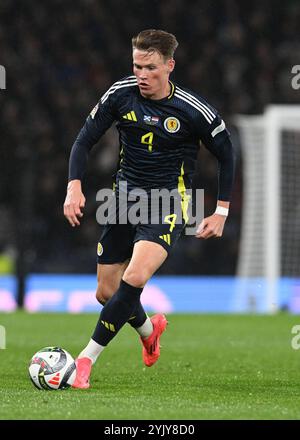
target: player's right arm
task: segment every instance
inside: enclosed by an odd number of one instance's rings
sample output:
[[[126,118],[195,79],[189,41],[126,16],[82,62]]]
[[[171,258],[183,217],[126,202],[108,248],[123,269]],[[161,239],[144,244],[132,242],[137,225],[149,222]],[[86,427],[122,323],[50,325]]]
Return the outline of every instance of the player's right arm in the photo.
[[[66,198],[64,204],[64,215],[73,227],[80,225],[79,219],[83,216],[82,210],[85,205],[85,198],[82,189],[81,182],[86,170],[89,153],[93,146],[98,142],[100,138],[115,120],[115,116],[111,99],[106,99],[102,104],[102,98],[94,108],[88,117],[83,127],[79,133],[72,147],[69,162],[69,174]]]
[[[67,191],[66,198],[64,204],[64,214],[67,219],[71,225],[71,226],[75,227],[80,225],[78,218],[81,218],[83,215],[82,210],[85,205],[85,197],[82,191],[81,180],[75,179],[69,182],[67,187]]]

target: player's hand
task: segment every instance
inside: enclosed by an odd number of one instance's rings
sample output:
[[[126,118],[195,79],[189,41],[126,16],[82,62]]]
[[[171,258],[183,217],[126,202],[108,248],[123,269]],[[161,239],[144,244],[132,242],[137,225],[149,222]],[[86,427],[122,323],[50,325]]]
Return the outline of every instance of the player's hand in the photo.
[[[203,219],[199,226],[198,227],[195,236],[200,239],[204,239],[213,238],[211,237],[219,238],[222,236],[225,223],[227,217],[222,215],[217,214],[213,214],[213,215]]]
[[[66,198],[64,204],[64,214],[67,219],[73,228],[80,225],[79,219],[83,216],[82,210],[85,205],[85,198],[82,192],[81,187],[81,180],[71,180],[68,185]]]

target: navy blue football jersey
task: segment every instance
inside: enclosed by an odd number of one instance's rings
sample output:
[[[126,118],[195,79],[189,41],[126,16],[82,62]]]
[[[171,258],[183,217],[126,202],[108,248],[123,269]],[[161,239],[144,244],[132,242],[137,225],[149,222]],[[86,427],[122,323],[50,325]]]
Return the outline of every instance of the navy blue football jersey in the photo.
[[[159,100],[144,98],[140,93],[135,76],[129,76],[113,84],[101,98],[88,117],[73,147],[70,163],[70,180],[82,177],[82,167],[78,162],[77,149],[84,146],[88,151],[115,121],[119,133],[120,149],[120,157],[116,181],[126,180],[129,189],[137,187],[142,188],[147,191],[153,188],[165,188],[170,189],[177,188],[180,180],[184,180],[184,184],[187,189],[191,184],[190,177],[194,171],[200,140],[216,156],[223,167],[223,183],[219,184],[220,200],[228,200],[233,178],[233,164],[231,143],[228,130],[217,111],[202,98],[189,90],[170,81],[171,90],[169,96]]]

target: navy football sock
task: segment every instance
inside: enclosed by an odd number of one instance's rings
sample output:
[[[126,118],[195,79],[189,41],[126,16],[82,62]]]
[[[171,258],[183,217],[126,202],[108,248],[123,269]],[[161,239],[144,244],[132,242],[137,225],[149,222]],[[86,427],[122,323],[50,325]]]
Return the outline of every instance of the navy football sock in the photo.
[[[94,341],[103,346],[106,346],[116,335],[122,327],[134,313],[139,304],[141,295],[143,288],[138,288],[130,285],[123,280],[122,279],[120,285],[117,291],[105,304],[101,312],[100,317],[92,337]]]
[[[143,325],[147,318],[147,316],[143,307],[140,301],[139,302],[139,303],[132,315],[129,319],[128,322],[133,328],[137,328]]]

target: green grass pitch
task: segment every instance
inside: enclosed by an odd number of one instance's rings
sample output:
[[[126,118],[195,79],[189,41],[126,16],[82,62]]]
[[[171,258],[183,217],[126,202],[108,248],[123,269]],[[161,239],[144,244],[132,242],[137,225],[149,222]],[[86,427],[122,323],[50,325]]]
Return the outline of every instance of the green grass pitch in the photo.
[[[127,324],[102,354],[94,367],[89,390],[40,391],[35,389],[28,378],[28,363],[33,354],[44,346],[51,345],[62,346],[75,357],[88,341],[98,316],[87,314],[78,315],[56,314],[27,314],[22,311],[11,314],[0,314],[0,324],[6,328],[6,349],[0,350],[0,419],[134,419],[157,420],[212,419],[300,419],[300,351],[291,348],[292,327],[300,323],[300,317],[283,313],[273,316],[243,315],[168,315],[169,325],[161,340],[163,346],[160,360],[151,368],[144,367],[141,358],[141,347],[137,334]]]

